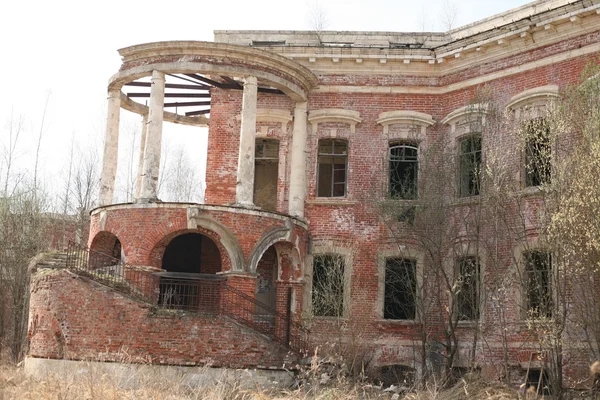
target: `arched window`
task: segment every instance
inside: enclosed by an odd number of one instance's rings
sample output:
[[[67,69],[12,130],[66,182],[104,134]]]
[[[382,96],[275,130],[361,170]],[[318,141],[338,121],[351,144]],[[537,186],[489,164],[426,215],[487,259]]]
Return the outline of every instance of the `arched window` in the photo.
[[[388,152],[389,168],[389,196],[394,199],[417,199],[418,169],[418,146],[413,143],[397,143],[390,145]]]

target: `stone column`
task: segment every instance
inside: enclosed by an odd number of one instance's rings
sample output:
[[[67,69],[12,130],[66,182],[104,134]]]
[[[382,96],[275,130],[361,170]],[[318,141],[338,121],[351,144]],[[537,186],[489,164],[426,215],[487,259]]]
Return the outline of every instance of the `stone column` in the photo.
[[[99,193],[99,202],[101,206],[112,204],[113,200],[114,188],[117,168],[120,113],[121,100],[120,97],[121,93],[120,89],[111,89],[108,93],[107,116],[104,146],[104,150]]]
[[[143,203],[157,201],[157,191],[160,163],[162,134],[165,80],[164,73],[156,70],[152,72],[151,89],[147,128],[147,133],[143,166],[143,175],[142,180],[141,195],[138,201]]]
[[[291,155],[291,167],[289,197],[289,214],[293,216],[300,217],[304,217],[304,207],[306,192],[306,153],[307,131],[307,102],[296,103],[294,114],[292,144]]]
[[[144,114],[142,120],[142,129],[140,141],[140,146],[138,162],[138,167],[134,197],[136,201],[140,198],[141,192],[142,183],[143,175],[143,168],[145,153],[147,132],[148,118],[148,114]]]
[[[240,138],[236,190],[236,204],[253,206],[255,155],[256,118],[257,98],[257,77],[247,77],[244,83],[241,118]]]

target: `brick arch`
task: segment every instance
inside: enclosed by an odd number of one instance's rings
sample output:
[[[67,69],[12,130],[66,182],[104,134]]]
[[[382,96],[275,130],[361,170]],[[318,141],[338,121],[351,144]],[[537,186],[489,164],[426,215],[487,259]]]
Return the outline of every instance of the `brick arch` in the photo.
[[[250,254],[248,264],[248,271],[252,273],[256,271],[257,266],[264,253],[273,245],[282,241],[289,241],[291,237],[291,227],[287,226],[273,228],[262,235],[255,245]]]
[[[216,246],[219,252],[221,259],[221,271],[232,270],[232,263],[227,251],[221,242],[220,237],[212,231],[202,228],[198,228],[196,229],[183,229],[172,232],[166,235],[156,243],[153,246],[148,258],[150,265],[158,269],[162,268],[163,255],[170,242],[175,238],[184,234],[191,233],[201,234],[211,240]]]
[[[91,268],[97,268],[109,265],[113,265],[118,262],[124,262],[125,260],[121,257],[124,247],[122,242],[115,233],[107,230],[103,230],[96,233],[96,234],[91,241],[89,248],[90,248],[90,257],[88,261]]]

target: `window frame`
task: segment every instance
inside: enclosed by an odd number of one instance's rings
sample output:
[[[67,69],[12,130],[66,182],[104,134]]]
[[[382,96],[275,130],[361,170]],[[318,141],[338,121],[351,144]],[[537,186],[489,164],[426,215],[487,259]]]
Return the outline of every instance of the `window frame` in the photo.
[[[315,187],[315,197],[320,198],[347,198],[348,194],[349,146],[349,140],[345,139],[329,138],[320,138],[317,142],[316,172]],[[344,186],[344,194],[339,196],[334,196],[336,183],[335,180],[335,163],[331,162],[331,195],[329,196],[320,195],[319,191],[320,185],[321,162],[320,161],[321,156],[326,157],[344,157],[344,169],[345,173]],[[323,142],[332,142],[332,153],[321,153],[320,150]],[[346,148],[345,154],[335,154],[335,146],[336,142],[344,143]]]
[[[525,319],[541,320],[539,319],[550,319],[554,318],[554,308],[556,300],[554,297],[553,282],[555,270],[552,265],[552,253],[546,249],[542,248],[533,248],[523,250],[521,256],[523,266],[522,275],[523,296],[522,301],[524,312]],[[547,298],[546,309],[541,314],[539,310],[532,312],[530,294],[530,279],[529,274],[539,272],[537,271],[528,271],[528,266],[531,265],[527,258],[530,254],[543,254],[547,259],[547,270],[542,272],[547,280],[542,293],[537,293],[537,296],[543,296]],[[542,302],[539,298],[537,301]]]
[[[523,188],[533,188],[540,187],[552,181],[552,166],[553,150],[551,142],[551,129],[550,124],[547,118],[543,116],[540,116],[522,121],[520,129],[527,131],[525,141],[523,145],[522,177]],[[534,141],[529,131],[531,125],[544,124],[544,137],[541,137]],[[548,151],[548,155],[541,154],[541,151]],[[541,158],[546,158],[540,162],[536,160]],[[537,178],[535,182],[530,181],[535,178]],[[529,153],[535,151],[534,155]],[[543,165],[534,165],[543,163]],[[533,167],[529,166],[534,163]]]
[[[458,322],[465,323],[481,321],[482,317],[482,297],[482,288],[483,284],[482,275],[483,266],[481,261],[481,257],[476,255],[466,254],[455,258],[454,266],[455,276],[455,281],[460,280],[462,275],[461,269],[462,261],[470,259],[475,260],[475,264],[477,269],[476,273],[475,288],[475,318],[462,318],[460,309],[461,303],[459,296],[461,292],[455,298],[456,303],[455,308],[457,314]]]
[[[413,200],[417,200],[419,196],[419,162],[420,155],[419,151],[420,147],[420,143],[410,140],[397,140],[388,142],[386,159],[387,165],[387,197],[393,200],[404,200],[408,201]],[[412,184],[413,188],[412,191],[412,195],[407,196],[395,194],[392,193],[392,174],[396,169],[392,169],[392,163],[399,163],[414,164],[414,181]],[[392,160],[392,150],[396,149],[401,148],[403,149],[403,160]],[[414,160],[406,160],[406,149],[411,149],[415,151]],[[399,183],[396,185],[400,186],[403,184]]]
[[[276,211],[279,204],[279,199],[280,167],[281,140],[277,138],[265,137],[257,137],[255,140],[255,150],[254,171],[253,194],[253,204],[267,211]],[[273,208],[263,207],[257,204],[257,194],[258,194],[256,182],[256,172],[258,163],[271,163],[276,165],[277,170],[275,186],[275,193],[274,206]],[[265,150],[263,146],[263,155],[259,157],[258,155],[259,143],[267,143],[269,142],[276,144],[276,157],[264,157]]]
[[[470,198],[479,196],[482,192],[481,181],[481,169],[483,165],[483,136],[481,132],[471,132],[457,138],[458,160],[457,172],[458,182],[458,198]],[[464,193],[464,181],[465,173],[469,173],[472,171],[464,171],[463,168],[464,164],[463,161],[463,157],[471,155],[476,158],[477,153],[479,153],[478,168],[477,175],[478,173],[477,182],[477,192],[473,194],[470,190],[469,193]],[[475,138],[479,138],[479,150],[463,152],[463,143],[468,140],[471,141]]]
[[[423,277],[425,258],[425,253],[418,248],[410,245],[402,245],[402,252],[397,249],[389,249],[381,251],[377,253],[377,269],[378,285],[376,311],[376,317],[380,322],[392,324],[403,324],[408,325],[420,323],[423,317],[422,312],[422,303]],[[386,260],[391,258],[411,259],[416,261],[416,275],[415,316],[414,320],[384,319],[385,295],[385,284]]]
[[[384,284],[384,288],[383,307],[382,318],[391,321],[413,321],[417,320],[418,282],[417,276],[418,272],[417,266],[418,262],[415,258],[401,257],[385,257]],[[412,289],[413,302],[412,307],[412,318],[400,318],[386,317],[386,311],[387,307],[386,305],[388,297],[388,271],[390,271],[389,264],[392,260],[396,261],[400,261],[403,265],[406,261],[412,264],[413,272],[414,286]]]
[[[344,247],[340,247],[327,242],[321,242],[313,247],[312,254],[307,258],[306,281],[306,289],[304,293],[303,301],[304,305],[303,309],[307,312],[306,316],[311,318],[324,319],[344,319],[348,317],[352,274],[352,250]],[[342,315],[333,317],[329,316],[319,316],[314,314],[313,303],[313,290],[314,262],[315,258],[324,255],[334,255],[342,257],[344,263],[343,282],[343,300]]]

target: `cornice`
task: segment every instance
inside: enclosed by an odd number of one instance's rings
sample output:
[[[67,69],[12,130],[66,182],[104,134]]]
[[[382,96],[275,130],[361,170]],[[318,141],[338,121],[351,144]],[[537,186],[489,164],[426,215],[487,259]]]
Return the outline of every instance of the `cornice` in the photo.
[[[275,46],[267,49],[296,61],[318,74],[345,74],[350,75],[397,74],[438,77],[488,63],[562,41],[566,39],[597,31],[600,26],[600,0],[581,0],[575,1],[553,0],[542,2],[529,8],[530,12],[511,15],[512,19],[492,18],[479,24],[479,28],[462,28],[447,33],[449,39],[444,43],[429,47],[400,49],[382,45],[338,47],[314,46]],[[337,32],[344,37],[352,38],[352,32]],[[227,39],[227,34],[221,34],[218,38]],[[403,35],[423,36],[427,33]],[[363,37],[356,33],[357,42]],[[268,37],[267,32],[261,32],[261,36]],[[249,31],[244,37],[251,36],[253,31]],[[287,32],[292,38],[295,32]],[[380,33],[374,32],[374,36],[379,37]]]

